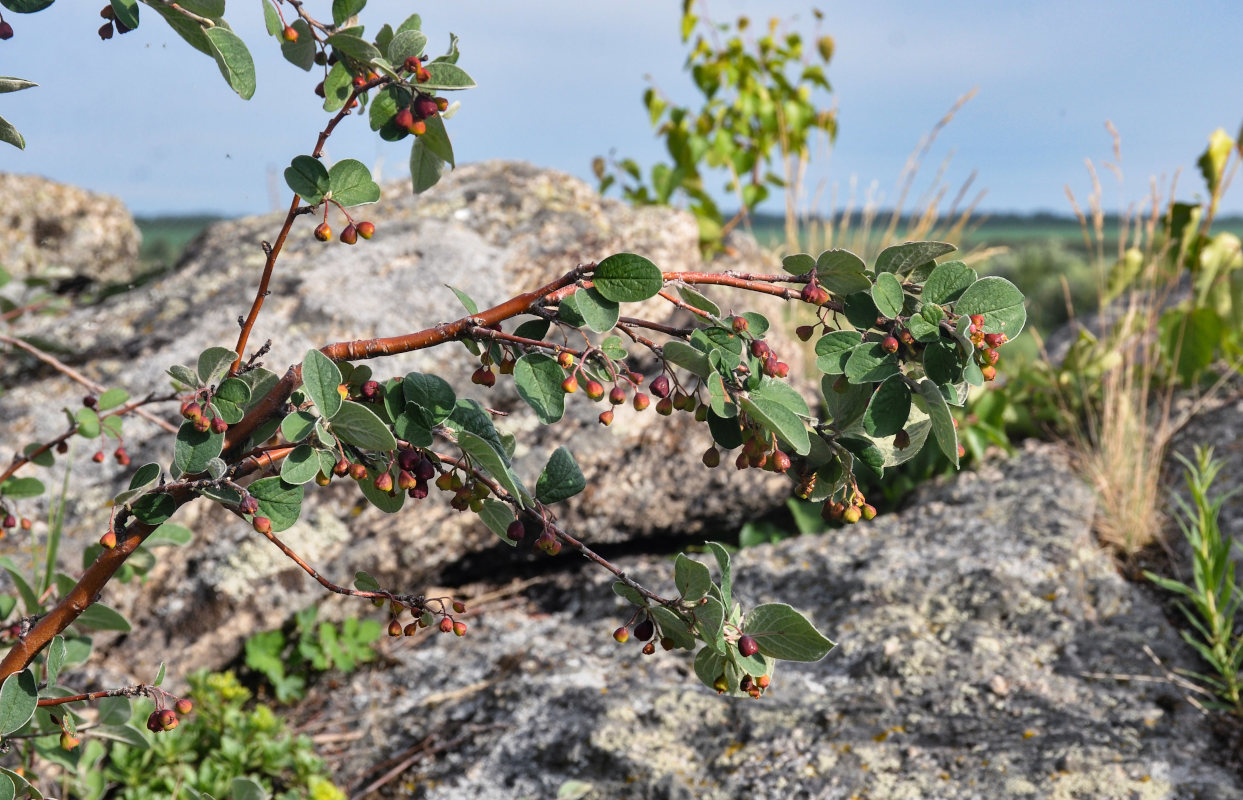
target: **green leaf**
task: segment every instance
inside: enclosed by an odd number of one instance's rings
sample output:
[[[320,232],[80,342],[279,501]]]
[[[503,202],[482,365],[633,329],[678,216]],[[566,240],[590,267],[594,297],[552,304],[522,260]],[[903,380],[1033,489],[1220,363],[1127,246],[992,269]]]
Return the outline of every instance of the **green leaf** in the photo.
[[[110,5],[115,15],[115,19],[126,27],[132,29],[139,27],[139,12],[137,0],[110,0]]]
[[[422,57],[428,41],[427,36],[418,30],[407,30],[395,35],[389,44],[387,50],[389,61],[400,68],[409,57]]]
[[[905,275],[915,268],[957,249],[954,245],[940,242],[908,242],[889,247],[882,251],[876,262],[876,273],[890,272],[900,277]]]
[[[1209,306],[1188,310],[1174,308],[1164,313],[1158,323],[1162,345],[1167,355],[1173,362],[1184,385],[1191,385],[1198,374],[1210,365],[1223,336],[1224,326],[1216,311]]]
[[[711,689],[715,689],[715,682],[725,671],[725,658],[709,646],[704,646],[697,654],[694,663],[694,668],[696,675],[702,683]]]
[[[130,482],[128,490],[120,493],[114,498],[114,503],[118,505],[125,505],[134,499],[154,489],[157,484],[161,474],[161,469],[159,465],[153,462],[139,467],[132,476]]]
[[[782,265],[783,269],[789,273],[795,275],[801,275],[807,273],[816,267],[816,260],[812,258],[809,254],[801,253],[789,255],[783,258]]]
[[[6,736],[22,728],[34,715],[38,701],[37,683],[31,670],[25,669],[8,676],[0,686],[0,736]]]
[[[722,448],[727,450],[739,447],[743,442],[742,434],[736,414],[732,417],[727,417],[710,409],[707,415],[707,421],[713,441]],[[734,408],[731,404],[730,408]]]
[[[324,81],[324,93],[325,97],[323,107],[325,111],[332,112],[340,110],[350,96],[354,88],[352,84],[353,75],[347,66],[345,60],[339,60],[330,70]]]
[[[99,602],[95,602],[86,608],[75,620],[74,624],[82,628],[98,630],[111,630],[123,632],[131,631],[131,626],[124,616],[114,609]]]
[[[0,767],[0,773],[9,778],[15,786],[15,793],[19,792],[23,792],[22,798],[30,798],[30,800],[44,800],[45,796],[33,785],[27,781],[24,777],[9,769],[4,767]]]
[[[341,26],[352,17],[356,16],[363,8],[366,4],[366,0],[333,0],[332,7],[332,13],[334,24],[337,28]]]
[[[451,415],[457,405],[454,391],[448,382],[436,375],[414,372],[410,372],[403,378],[402,388],[404,399],[408,402],[414,403],[429,413],[428,427],[441,423]]]
[[[205,471],[210,460],[220,456],[226,436],[209,430],[205,432],[198,431],[191,422],[185,420],[179,428],[174,445],[174,465],[179,473],[185,475],[194,475]]]
[[[816,365],[818,370],[826,374],[832,375],[843,374],[852,350],[862,343],[862,335],[856,331],[833,331],[821,337],[815,345],[815,351],[817,355]]]
[[[683,368],[702,378],[707,378],[711,371],[708,356],[696,348],[679,340],[671,340],[663,346],[661,352],[666,361]]]
[[[413,137],[409,162],[409,166],[414,194],[420,194],[434,186],[449,169],[447,162],[426,146],[421,137]]]
[[[561,386],[565,373],[555,359],[543,353],[529,353],[518,359],[513,374],[518,394],[531,406],[542,424],[551,424],[561,419],[564,414],[565,402],[565,393]]]
[[[281,479],[290,484],[295,485],[305,484],[315,479],[320,471],[320,460],[317,451],[308,444],[299,444],[289,455],[281,465],[280,474]]]
[[[816,258],[817,275],[822,278],[828,273],[853,274],[862,275],[867,269],[864,261],[857,255],[845,249],[834,248],[823,252]]]
[[[7,121],[4,117],[0,116],[0,141],[7,143],[20,149],[25,149],[25,139],[12,124]]]
[[[12,77],[0,76],[0,93],[8,93],[18,91],[37,86],[39,84],[23,79]]]
[[[267,477],[257,480],[248,487],[248,491],[259,503],[259,516],[264,516],[271,520],[272,531],[279,532],[290,528],[298,519],[304,494],[304,487],[299,485],[291,485],[283,481],[278,477]]]
[[[936,384],[926,377],[919,384],[919,391],[927,406],[926,411],[931,421],[932,431],[941,450],[948,460],[957,468],[959,463],[957,433],[945,399]]]
[[[92,409],[86,408],[80,408],[75,415],[77,422],[77,434],[86,438],[94,438],[100,435],[100,422],[98,414]]]
[[[612,590],[620,597],[637,606],[646,607],[647,604],[645,600],[635,589],[620,581],[615,581],[612,585]]]
[[[878,382],[899,373],[896,355],[886,352],[879,342],[865,342],[853,348],[845,366],[844,374],[851,383],[863,383]]]
[[[958,299],[965,290],[977,280],[977,272],[960,261],[948,261],[936,266],[925,282],[922,293],[922,300],[926,303],[940,304],[952,302]]]
[[[338,388],[342,381],[341,371],[334,362],[318,350],[310,348],[304,356],[302,367],[303,388],[322,416],[327,419],[332,420],[340,410],[343,403]]]
[[[309,411],[301,410],[290,414],[283,418],[280,423],[281,435],[288,441],[294,443],[300,442],[307,438],[314,432],[316,423],[321,418]],[[334,387],[333,395],[337,396],[339,401],[339,396]]]
[[[230,800],[268,800],[268,795],[261,785],[249,778],[240,778],[234,778],[230,786]]]
[[[0,484],[0,495],[15,499],[30,498],[42,495],[45,490],[44,484],[38,479],[31,477],[11,477]]]
[[[454,152],[443,119],[440,115],[434,115],[424,120],[426,127],[425,133],[417,138],[427,150],[453,167],[455,163]]]
[[[269,35],[279,37],[283,34],[284,24],[272,0],[262,0],[263,11],[266,31]]]
[[[592,278],[596,288],[605,298],[618,302],[639,302],[656,295],[663,286],[663,277],[661,271],[647,259],[641,256],[629,253],[620,253],[608,257],[598,264],[593,273]]]
[[[612,329],[619,319],[620,312],[618,303],[606,298],[595,288],[585,288],[572,295],[577,301],[577,309],[590,329],[599,333],[604,333]]]
[[[382,420],[368,407],[352,401],[346,401],[332,418],[330,425],[332,433],[344,441],[362,449],[383,452],[388,452],[397,449],[397,443],[391,432]]]
[[[290,166],[284,172],[285,181],[291,190],[309,204],[313,206],[322,202],[324,196],[331,188],[331,179],[328,171],[318,159],[305,155],[301,155],[294,158]]]
[[[682,599],[689,602],[696,602],[706,595],[712,584],[709,568],[683,554],[678,554],[675,560],[674,569],[675,585]]]
[[[721,577],[719,585],[723,603],[727,605],[732,605],[732,571],[729,551],[721,543],[709,541],[704,543],[713,554],[717,562]]]
[[[242,99],[247,100],[253,96],[256,88],[256,74],[253,60],[243,40],[230,30],[221,26],[215,26],[204,31],[221,73],[229,84]]]
[[[367,573],[359,570],[355,575],[354,588],[361,591],[379,592],[381,588],[378,582],[374,577]]]
[[[183,546],[189,543],[193,537],[192,531],[184,526],[172,523],[164,523],[155,529],[143,542],[143,546],[150,548],[160,546]]]
[[[585,479],[571,452],[562,445],[552,455],[537,481],[536,490],[536,497],[541,503],[550,504],[559,502],[582,492],[586,486]]]
[[[280,45],[282,56],[290,63],[306,71],[310,71],[314,65],[314,59],[317,48],[310,26],[304,19],[296,19],[290,25],[298,34],[297,41],[288,41],[283,38],[283,27],[276,34],[280,39]]]
[[[129,723],[124,725],[100,726],[92,729],[91,734],[107,740],[124,744],[139,750],[145,750],[150,747],[150,743],[144,733]]]
[[[742,627],[744,631],[755,639],[762,654],[779,659],[794,661],[812,662],[821,660],[836,644],[823,636],[805,617],[790,606],[782,603],[770,603],[757,606],[746,615]]]
[[[846,296],[844,303],[844,312],[851,325],[861,332],[876,327],[876,320],[879,313],[869,291],[859,291]]]
[[[927,377],[938,385],[958,382],[962,377],[963,369],[960,363],[957,345],[941,340],[928,344],[922,356],[922,363]]]
[[[40,443],[30,443],[23,448],[22,454],[36,465],[44,467],[52,467],[55,463],[55,457],[51,448],[43,449],[44,445]]]
[[[462,90],[475,87],[476,83],[464,70],[454,64],[444,61],[434,61],[426,64],[426,68],[430,75],[430,79],[426,82],[419,85],[420,89],[428,92],[436,90]]]
[[[37,594],[24,577],[22,573],[8,556],[0,556],[0,565],[9,575],[22,598],[27,614],[39,613],[41,606]]]
[[[719,306],[697,290],[689,286],[679,286],[678,290],[681,297],[687,304],[697,309],[701,310],[714,317],[720,317],[721,313]]]
[[[759,385],[751,391],[751,399],[759,401],[772,401],[803,417],[812,417],[811,412],[806,402],[794,388],[782,380],[764,376]]]
[[[329,170],[329,181],[333,200],[345,206],[353,206],[376,202],[380,197],[380,188],[374,180],[366,166],[356,159],[345,159],[334,164]]]
[[[506,535],[508,526],[514,521],[515,517],[509,505],[501,501],[490,498],[485,498],[481,509],[478,514],[488,528],[504,543],[511,547],[515,547],[517,543]]]
[[[348,33],[341,32],[328,37],[325,42],[340,53],[365,64],[370,64],[373,60],[382,58],[382,54],[374,45],[362,38]]]
[[[227,378],[219,386],[212,400],[211,405],[220,417],[231,425],[241,421],[244,416],[244,409],[250,401],[250,390],[248,385],[242,380],[238,378]]]
[[[189,388],[197,387],[201,385],[194,370],[182,365],[174,365],[166,370],[167,374],[177,383]]]
[[[214,384],[225,375],[236,357],[235,351],[222,347],[211,347],[202,352],[199,356],[197,362],[197,376],[202,385]]]
[[[718,652],[723,653],[725,649],[725,644],[723,634],[726,610],[720,600],[709,594],[701,604],[694,607],[691,612],[695,620],[696,634],[711,647]]]
[[[1026,318],[1022,292],[1006,279],[996,276],[988,276],[976,281],[967,288],[955,304],[955,312],[962,316],[983,315],[985,320],[984,329],[986,333],[1005,333],[1012,341],[1023,328]]]
[[[491,416],[477,401],[469,399],[461,399],[457,403],[446,424],[456,431],[467,431],[487,441],[493,448],[508,463],[508,450],[505,442],[496,430],[491,420]]]
[[[25,14],[38,12],[51,5],[54,0],[0,0],[0,5],[16,13]]]
[[[810,449],[809,435],[805,424],[794,412],[767,397],[754,396],[738,398],[740,405],[751,418],[775,434],[799,455],[806,455]]]
[[[128,393],[123,389],[115,388],[104,391],[98,398],[97,409],[101,411],[105,411],[121,405],[127,401],[129,397]]]
[[[884,381],[873,395],[864,415],[864,429],[870,436],[879,437],[892,436],[904,427],[909,416],[911,405],[911,392],[902,375],[894,375]]]
[[[174,499],[166,493],[160,492],[146,494],[134,501],[130,506],[135,516],[142,522],[152,525],[158,525],[166,521],[176,511],[177,505]]]
[[[879,313],[889,319],[893,319],[900,315],[904,300],[903,289],[900,281],[892,273],[882,272],[876,276],[876,281],[870,291]]]
[[[501,455],[484,439],[467,431],[459,431],[458,436],[458,446],[480,467],[495,478],[507,492],[525,507],[529,497],[523,489]]]
[[[473,315],[478,314],[479,310],[477,303],[465,292],[453,286],[446,284],[447,288],[451,290],[463,305],[468,312]]]
[[[666,607],[653,605],[648,607],[648,614],[658,626],[662,637],[667,637],[673,641],[674,649],[694,650],[697,641],[684,620],[672,610]]]
[[[165,664],[162,660],[157,670],[155,679],[153,681],[153,685],[158,686],[162,684],[165,677],[166,670],[165,668]]]
[[[48,647],[46,664],[47,674],[47,686],[54,686],[61,669],[64,665],[67,654],[67,649],[64,637],[57,633]]]

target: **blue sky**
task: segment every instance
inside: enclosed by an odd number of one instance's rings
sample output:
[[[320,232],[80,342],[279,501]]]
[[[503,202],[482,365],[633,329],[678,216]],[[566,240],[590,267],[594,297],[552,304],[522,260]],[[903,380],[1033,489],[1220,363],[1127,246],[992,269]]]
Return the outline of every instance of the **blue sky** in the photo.
[[[1179,198],[1194,199],[1203,189],[1193,163],[1217,126],[1235,135],[1243,116],[1243,49],[1238,46],[1243,10],[1237,0],[988,2],[823,2],[823,31],[836,37],[837,51],[828,71],[841,131],[833,152],[818,152],[810,183],[845,200],[853,180],[861,197],[873,183],[888,204],[911,150],[960,96],[977,87],[978,93],[942,132],[923,169],[915,193],[927,186],[947,154],[953,156],[944,177],[952,193],[974,169],[986,210],[1069,212],[1064,184],[1083,197],[1091,189],[1083,159],[1114,161],[1106,119],[1122,134],[1124,187],[1102,168],[1108,210],[1145,198],[1151,177],[1165,185],[1181,169]],[[309,151],[326,116],[311,91],[320,77],[288,66],[264,32],[259,0],[231,0],[226,17],[250,46],[258,64],[259,90],[245,103],[228,89],[211,60],[187,47],[147,8],[139,30],[102,43],[95,34],[101,1],[62,0],[38,15],[7,15],[17,35],[0,46],[0,74],[30,78],[41,87],[0,97],[0,111],[27,136],[28,150],[0,149],[0,170],[39,174],[121,196],[136,213],[252,213],[287,204],[279,175],[293,156]],[[590,178],[590,158],[614,150],[649,164],[663,155],[639,101],[648,76],[676,100],[693,101],[677,30],[679,4],[670,0],[531,0],[524,3],[474,0],[432,4],[371,0],[363,19],[395,21],[420,11],[435,53],[445,47],[450,29],[462,37],[462,64],[481,87],[458,95],[464,107],[449,124],[459,160],[522,159]],[[357,157],[391,179],[403,174],[408,147],[380,142],[361,119],[345,121],[328,145],[329,158]],[[716,19],[780,17],[809,30],[811,4],[794,0],[711,0],[708,9]],[[1243,214],[1243,186],[1226,197],[1223,211]]]

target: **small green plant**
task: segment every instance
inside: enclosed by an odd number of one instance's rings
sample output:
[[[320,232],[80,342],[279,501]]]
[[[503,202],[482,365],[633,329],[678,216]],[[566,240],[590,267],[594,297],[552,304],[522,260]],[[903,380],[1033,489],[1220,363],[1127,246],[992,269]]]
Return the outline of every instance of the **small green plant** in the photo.
[[[344,673],[349,673],[375,658],[374,644],[381,635],[381,624],[373,619],[348,618],[338,625],[324,620],[316,623],[318,608],[313,605],[295,615],[289,632],[280,629],[258,633],[247,639],[245,646],[245,665],[262,675],[271,686],[277,700],[284,703],[295,702],[304,696],[308,679],[314,674],[336,669]]]
[[[248,708],[252,693],[239,683],[233,672],[216,673],[198,672],[187,677],[196,712],[181,725],[177,736],[150,736],[146,746],[113,743],[103,752],[94,768],[86,771],[102,775],[103,785],[116,787],[110,797],[120,800],[154,800],[178,796],[197,797],[187,789],[216,798],[228,797],[236,778],[251,778],[274,800],[344,800],[345,794],[333,784],[308,737],[289,734],[283,721],[264,705]],[[67,792],[66,796],[90,798],[106,796],[102,794]],[[134,720],[146,714],[141,704],[135,704]]]
[[[1185,465],[1185,480],[1192,499],[1190,504],[1180,496],[1173,495],[1179,511],[1178,524],[1191,549],[1193,583],[1189,584],[1145,572],[1147,578],[1163,588],[1181,595],[1186,601],[1178,604],[1193,629],[1183,631],[1183,637],[1211,667],[1214,674],[1187,673],[1220,698],[1212,706],[1243,718],[1243,634],[1235,634],[1237,613],[1243,600],[1243,590],[1235,583],[1235,566],[1231,556],[1233,538],[1221,532],[1218,519],[1222,505],[1234,492],[1210,498],[1210,489],[1223,464],[1213,458],[1213,448],[1196,447],[1194,463],[1179,454],[1174,455]]]

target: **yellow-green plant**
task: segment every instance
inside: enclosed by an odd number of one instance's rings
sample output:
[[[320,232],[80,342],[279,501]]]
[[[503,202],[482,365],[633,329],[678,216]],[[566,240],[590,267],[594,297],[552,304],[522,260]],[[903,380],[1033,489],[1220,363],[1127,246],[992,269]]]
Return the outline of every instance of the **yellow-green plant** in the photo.
[[[1236,492],[1210,497],[1211,486],[1222,468],[1221,462],[1214,459],[1212,448],[1196,447],[1194,462],[1176,453],[1185,468],[1185,481],[1191,496],[1191,504],[1175,493],[1174,500],[1179,511],[1178,524],[1191,550],[1192,560],[1192,584],[1145,572],[1147,579],[1185,599],[1178,604],[1192,628],[1183,632],[1183,637],[1213,670],[1213,674],[1188,673],[1219,698],[1211,705],[1238,716],[1243,716],[1243,635],[1235,634],[1237,617],[1243,598],[1243,590],[1235,583],[1235,566],[1232,558],[1233,538],[1221,531],[1219,520],[1222,504]]]

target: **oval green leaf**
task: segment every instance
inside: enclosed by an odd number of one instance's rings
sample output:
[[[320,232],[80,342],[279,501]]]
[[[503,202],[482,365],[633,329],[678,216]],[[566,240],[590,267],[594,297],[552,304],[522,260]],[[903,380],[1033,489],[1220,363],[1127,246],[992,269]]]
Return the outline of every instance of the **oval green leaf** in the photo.
[[[957,433],[953,423],[953,419],[945,399],[938,386],[926,377],[919,384],[919,391],[925,402],[927,413],[930,419],[932,432],[941,450],[948,460],[957,468],[959,464]]]
[[[294,158],[290,166],[283,172],[288,187],[310,205],[318,205],[331,187],[329,172],[319,160],[307,155],[301,155]]]
[[[594,288],[587,288],[577,292],[573,295],[577,302],[577,310],[589,328],[598,333],[603,333],[612,329],[619,319],[620,311],[618,303],[603,296]]]
[[[571,452],[562,445],[555,450],[538,479],[536,487],[536,497],[541,503],[552,504],[569,498],[583,491],[586,486],[585,478]]]
[[[901,283],[892,273],[882,272],[876,276],[875,284],[871,288],[871,295],[879,313],[889,319],[896,318],[901,313],[903,304],[903,291]]]
[[[345,159],[334,164],[329,170],[330,189],[334,200],[344,206],[353,206],[376,202],[380,197],[380,188],[365,165],[355,159]]]
[[[364,405],[351,401],[345,401],[329,423],[332,433],[342,440],[363,449],[381,452],[388,452],[396,449],[397,443],[390,430],[376,414]]]
[[[805,424],[794,412],[769,398],[757,397],[740,397],[740,405],[753,419],[775,434],[799,455],[806,455],[810,449],[809,435]]]
[[[315,479],[320,471],[320,460],[317,452],[308,444],[299,444],[289,455],[281,465],[280,476],[286,483],[297,485],[305,484]]]
[[[640,302],[656,295],[663,286],[663,276],[660,270],[648,259],[632,253],[620,253],[608,257],[597,265],[592,277],[596,288],[603,297],[616,302]]]
[[[258,515],[267,517],[271,522],[272,531],[279,532],[290,528],[298,519],[304,494],[304,487],[300,485],[290,485],[278,477],[268,477],[257,480],[248,487],[248,491],[259,503]]]
[[[226,436],[211,431],[199,432],[190,421],[186,421],[179,427],[174,446],[174,464],[179,473],[185,475],[194,475],[206,470],[208,462],[220,455]]]
[[[343,402],[338,388],[342,381],[341,372],[334,362],[318,350],[312,349],[307,351],[302,364],[303,388],[323,417],[332,420],[339,411]]]
[[[977,272],[961,261],[949,261],[938,265],[932,271],[924,285],[921,299],[926,303],[941,304],[956,301],[965,290],[977,280]]]
[[[0,686],[0,736],[6,736],[21,728],[32,718],[37,707],[38,699],[37,683],[30,669],[25,669],[20,672],[9,675]]]
[[[555,359],[543,353],[530,353],[518,359],[513,373],[516,387],[520,396],[528,403],[543,424],[551,424],[561,419],[564,414],[565,393],[561,387],[565,373]]]
[[[896,355],[885,351],[879,342],[867,342],[854,347],[845,365],[844,374],[851,383],[864,383],[877,382],[899,373]]]
[[[962,316],[983,315],[985,320],[984,329],[986,333],[1005,333],[1010,340],[1015,339],[1024,326],[1026,318],[1022,292],[1007,279],[996,276],[987,276],[973,283],[964,291],[955,305],[954,311]]]
[[[884,381],[873,395],[864,415],[864,429],[871,436],[882,437],[894,435],[904,427],[909,416],[911,405],[911,392],[902,375],[894,375]]]
[[[253,96],[256,88],[256,73],[253,60],[243,40],[225,26],[215,26],[204,31],[213,55],[223,76],[229,84],[242,99],[247,100]]]
[[[876,273],[889,272],[902,277],[915,268],[957,249],[954,245],[941,242],[928,241],[924,242],[909,242],[889,247],[882,251],[876,262]]]
[[[817,357],[816,367],[820,372],[831,375],[843,374],[851,351],[862,343],[862,335],[856,331],[833,331],[821,337],[814,346]]]
[[[747,614],[742,626],[744,632],[752,636],[758,644],[760,653],[773,658],[793,661],[812,662],[821,660],[836,644],[824,636],[801,614],[785,603],[770,603],[757,606]]]

